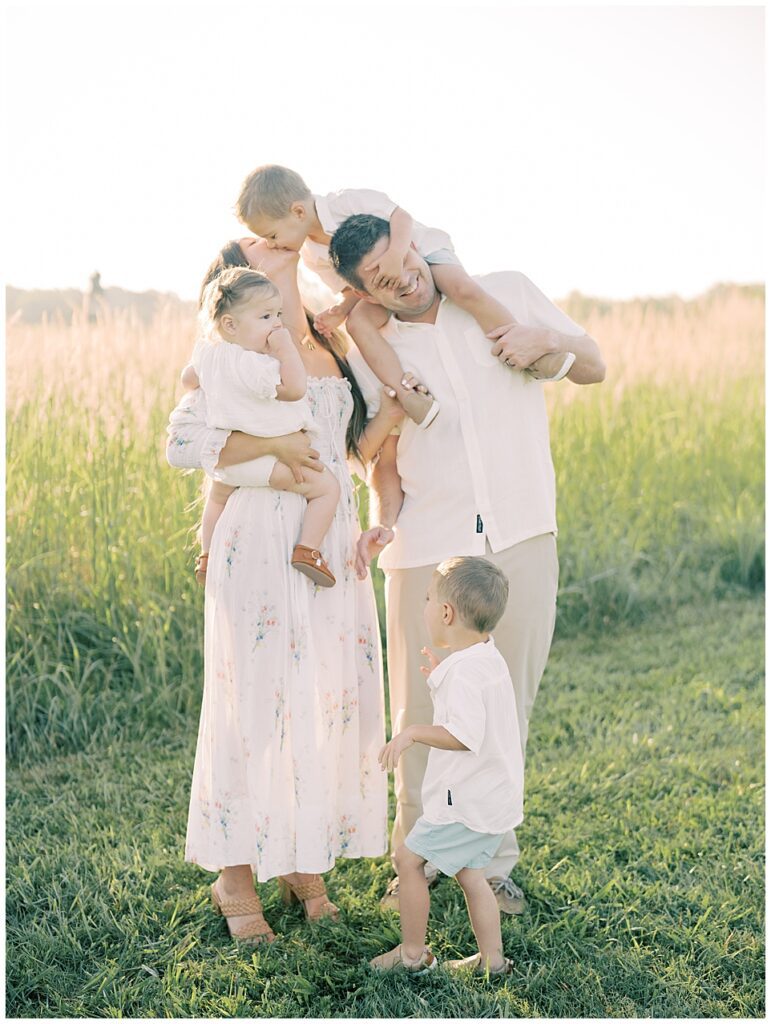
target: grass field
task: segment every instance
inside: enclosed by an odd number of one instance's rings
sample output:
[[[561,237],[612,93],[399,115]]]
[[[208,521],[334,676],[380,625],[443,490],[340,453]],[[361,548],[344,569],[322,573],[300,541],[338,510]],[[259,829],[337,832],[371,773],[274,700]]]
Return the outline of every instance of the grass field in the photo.
[[[372,978],[365,960],[397,941],[397,916],[378,912],[377,900],[390,874],[387,861],[339,861],[329,889],[343,911],[343,925],[308,928],[297,911],[282,908],[274,882],[261,887],[267,916],[282,938],[267,952],[238,951],[207,905],[209,875],[181,860],[195,724],[178,722],[155,741],[140,733],[75,754],[26,763],[8,773],[8,1016],[244,1017],[764,1016],[763,925],[762,602],[736,599],[681,610],[597,639],[560,638],[555,644],[531,730],[525,823],[519,832],[525,855],[514,875],[529,895],[525,916],[504,920],[504,948],[516,964],[514,976],[488,983],[481,980]],[[469,954],[473,942],[456,882],[443,878],[435,892],[430,923],[430,942],[440,958]]]
[[[557,638],[531,729],[523,860],[516,876],[528,891],[529,909],[524,918],[506,922],[506,949],[518,965],[514,978],[497,986],[435,978],[419,984],[371,980],[360,964],[394,937],[394,920],[378,913],[375,900],[390,872],[386,862],[341,863],[330,886],[345,912],[344,927],[308,932],[268,887],[267,911],[285,938],[270,953],[238,953],[205,906],[206,876],[180,859],[202,681],[201,597],[190,574],[197,479],[170,471],[163,457],[163,429],[192,337],[190,320],[169,306],[148,327],[124,312],[93,323],[13,325],[8,334],[8,1014],[22,1016],[409,1016],[763,1016],[762,908],[763,310],[763,289],[726,286],[688,304],[676,298],[604,305],[575,295],[563,305],[601,342],[610,369],[604,386],[588,389],[554,385],[548,395],[559,500],[561,582]],[[440,957],[468,950],[470,935],[454,884],[445,879],[438,890],[431,938]]]

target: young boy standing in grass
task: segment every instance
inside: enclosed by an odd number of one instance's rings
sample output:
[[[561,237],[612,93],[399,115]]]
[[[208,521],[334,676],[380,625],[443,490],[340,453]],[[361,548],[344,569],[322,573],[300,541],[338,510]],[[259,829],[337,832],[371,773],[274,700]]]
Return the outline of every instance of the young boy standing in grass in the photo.
[[[504,974],[511,972],[511,962],[503,956],[499,907],[483,871],[497,852],[505,835],[523,820],[523,765],[516,702],[508,668],[490,633],[504,613],[510,584],[502,571],[485,558],[468,556],[451,558],[438,565],[429,585],[423,616],[431,643],[450,652],[441,663],[430,649],[422,648],[430,667],[423,667],[434,706],[433,725],[410,725],[391,739],[378,756],[383,770],[393,770],[404,750],[416,742],[431,747],[422,789],[423,813],[394,855],[400,881],[399,902],[403,941],[398,947],[373,959],[370,965],[379,970],[405,969],[419,974],[436,967],[437,960],[425,944],[430,902],[424,867],[428,861],[448,875],[455,876],[462,887],[479,951],[466,959],[445,963],[451,969],[470,967],[479,973]]]

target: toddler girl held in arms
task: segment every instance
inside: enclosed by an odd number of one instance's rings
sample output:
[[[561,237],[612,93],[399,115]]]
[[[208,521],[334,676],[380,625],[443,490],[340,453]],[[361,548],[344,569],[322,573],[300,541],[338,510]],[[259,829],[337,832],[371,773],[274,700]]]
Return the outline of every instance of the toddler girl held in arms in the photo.
[[[201,386],[206,396],[208,427],[237,430],[260,437],[274,437],[314,428],[310,410],[305,398],[307,379],[302,360],[288,330],[282,326],[280,292],[265,275],[247,268],[239,267],[225,270],[207,286],[203,301],[204,339],[196,347],[192,365],[184,369],[181,380],[187,388]],[[334,517],[339,497],[339,485],[331,472],[302,471],[303,483],[297,483],[290,468],[269,455],[254,460],[253,466],[260,469],[265,487],[302,494],[308,501],[299,541],[292,554],[291,564],[321,587],[332,587],[336,581],[319,550]],[[208,495],[201,524],[201,553],[196,565],[196,579],[205,583],[206,564],[214,528],[234,488],[214,480]]]

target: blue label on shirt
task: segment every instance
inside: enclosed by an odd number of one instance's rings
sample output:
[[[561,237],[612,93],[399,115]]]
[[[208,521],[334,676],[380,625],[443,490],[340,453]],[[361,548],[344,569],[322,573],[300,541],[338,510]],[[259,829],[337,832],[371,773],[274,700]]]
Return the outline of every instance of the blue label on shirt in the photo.
[[[484,532],[483,522],[481,516],[478,514],[476,518],[476,534],[480,534]]]

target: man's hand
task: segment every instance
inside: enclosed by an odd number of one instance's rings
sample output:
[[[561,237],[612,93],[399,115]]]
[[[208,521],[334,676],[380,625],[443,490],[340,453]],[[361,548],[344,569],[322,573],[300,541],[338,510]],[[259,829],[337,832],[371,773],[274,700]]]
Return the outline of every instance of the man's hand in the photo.
[[[389,543],[394,539],[394,533],[392,529],[381,526],[377,526],[361,534],[357,545],[355,563],[355,569],[358,579],[366,579],[367,572],[372,559]]]
[[[557,350],[557,344],[554,332],[547,329],[525,326],[515,323],[500,326],[485,336],[494,342],[491,350],[493,355],[512,368],[522,370],[528,367],[543,355]]]
[[[271,249],[263,238],[247,237],[238,241],[251,268],[263,273],[270,278],[277,276],[288,271],[296,271],[299,258],[299,252],[282,249]]]
[[[271,453],[282,463],[290,468],[297,483],[303,483],[302,469],[305,468],[320,472],[324,469],[317,451],[310,446],[307,433],[303,430],[290,434],[284,435],[271,439]]]
[[[315,315],[314,320],[314,329],[324,337],[329,339],[333,331],[342,325],[346,318],[345,310],[336,305]]]
[[[420,666],[420,670],[427,678],[439,664],[439,660],[431,649],[427,647],[423,647],[420,652],[428,659],[429,665],[427,666]]]
[[[377,259],[364,268],[365,273],[372,271],[377,272],[373,280],[374,288],[397,288],[404,278],[404,254],[400,255],[389,248]]]
[[[407,729],[399,733],[390,740],[380,751],[378,757],[379,762],[383,771],[392,771],[398,762],[401,754],[415,742],[411,735],[409,726]]]

